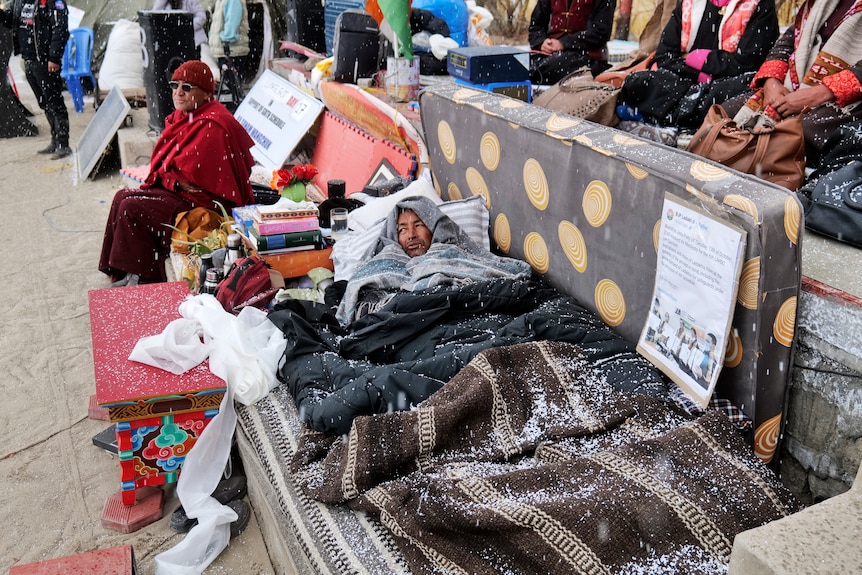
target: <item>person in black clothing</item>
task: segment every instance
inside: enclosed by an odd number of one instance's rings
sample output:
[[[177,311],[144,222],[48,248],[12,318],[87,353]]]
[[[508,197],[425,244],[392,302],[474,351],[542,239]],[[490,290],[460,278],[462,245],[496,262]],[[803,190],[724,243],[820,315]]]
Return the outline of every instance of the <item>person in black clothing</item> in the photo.
[[[64,49],[69,36],[68,25],[68,9],[64,0],[14,0],[11,13],[0,8],[0,22],[15,31],[14,40],[14,52],[21,55],[25,64],[25,75],[39,105],[45,112],[51,131],[51,144],[38,153],[51,154],[53,159],[63,158],[71,154],[69,143],[69,118],[62,92],[64,84],[60,74]]]
[[[779,34],[779,29],[774,0],[743,0],[736,2],[725,0],[704,0],[678,5],[663,31],[655,56],[656,69],[632,73],[626,78],[619,96],[618,116],[624,120],[644,120],[649,123],[693,130],[701,125],[711,104],[720,103],[745,91]]]
[[[530,79],[534,84],[553,85],[569,74],[584,66],[589,66],[594,77],[608,68],[606,46],[611,34],[616,4],[615,0],[538,0],[531,16],[528,33],[528,39],[531,50]]]

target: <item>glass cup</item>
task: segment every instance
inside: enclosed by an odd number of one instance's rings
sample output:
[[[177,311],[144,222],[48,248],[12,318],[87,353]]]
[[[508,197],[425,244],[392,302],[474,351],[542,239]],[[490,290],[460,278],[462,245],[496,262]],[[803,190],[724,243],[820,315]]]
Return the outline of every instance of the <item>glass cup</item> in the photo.
[[[348,231],[348,212],[347,208],[333,208],[330,212],[330,222],[331,236],[333,240],[337,241],[345,236]]]

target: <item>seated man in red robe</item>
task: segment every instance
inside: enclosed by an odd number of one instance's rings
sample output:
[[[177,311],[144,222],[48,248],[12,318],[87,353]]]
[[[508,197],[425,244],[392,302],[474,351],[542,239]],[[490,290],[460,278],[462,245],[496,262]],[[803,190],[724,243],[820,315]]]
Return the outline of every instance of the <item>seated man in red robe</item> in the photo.
[[[150,160],[150,173],[140,189],[119,190],[114,197],[107,222],[98,269],[112,277],[114,287],[166,280],[165,261],[169,253],[172,231],[168,224],[173,225],[178,214],[198,206],[220,211],[216,201],[229,211],[233,206],[253,204],[253,195],[249,179],[254,160],[250,151],[254,141],[227,109],[213,98],[215,83],[211,70],[202,61],[187,61],[177,68],[170,83],[175,110],[165,119],[165,128],[155,146]]]

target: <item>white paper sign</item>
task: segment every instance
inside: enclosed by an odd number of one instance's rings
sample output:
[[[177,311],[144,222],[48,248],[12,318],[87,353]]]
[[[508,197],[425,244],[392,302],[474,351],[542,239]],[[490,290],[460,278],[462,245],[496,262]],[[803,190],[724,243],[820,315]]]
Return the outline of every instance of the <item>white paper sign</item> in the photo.
[[[252,153],[255,159],[267,170],[280,169],[302,138],[311,127],[323,109],[323,103],[300,89],[270,70],[266,70],[252,87],[235,112],[235,117],[246,130],[255,142]]]
[[[651,309],[638,344],[638,350],[679,385],[703,408],[707,405],[715,387],[723,360],[736,299],[746,237],[744,230],[693,207],[668,193],[664,201],[660,231],[656,276]]]

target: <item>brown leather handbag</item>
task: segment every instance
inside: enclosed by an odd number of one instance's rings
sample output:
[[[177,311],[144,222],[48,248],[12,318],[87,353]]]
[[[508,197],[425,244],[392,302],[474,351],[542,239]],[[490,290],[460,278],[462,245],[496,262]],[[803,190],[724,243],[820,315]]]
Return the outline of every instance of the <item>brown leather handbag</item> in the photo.
[[[626,60],[617,64],[594,78],[597,82],[609,84],[617,88],[621,88],[627,76],[634,72],[647,70],[651,68],[654,62],[655,51],[650,53],[638,52]]]
[[[797,190],[804,180],[805,160],[805,147],[801,116],[788,117],[776,122],[773,128],[757,128],[752,132],[739,128],[720,105],[712,104],[702,125],[692,137],[686,150],[736,170],[753,175],[792,190]]]
[[[550,110],[563,112],[607,126],[615,126],[619,121],[615,111],[620,89],[608,84],[593,81],[592,77],[580,71],[576,71],[561,80],[537,96],[532,103]]]

